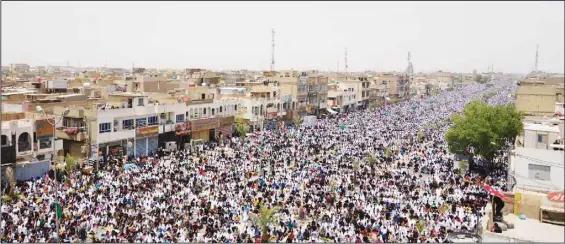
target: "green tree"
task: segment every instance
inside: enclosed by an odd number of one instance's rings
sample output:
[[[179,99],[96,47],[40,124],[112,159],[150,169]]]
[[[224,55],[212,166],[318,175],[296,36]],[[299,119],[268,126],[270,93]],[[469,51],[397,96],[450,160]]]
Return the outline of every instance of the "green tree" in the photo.
[[[302,117],[298,117],[294,119],[295,126],[298,128],[302,125],[303,121],[303,118]]]
[[[240,137],[245,138],[247,133],[248,133],[249,129],[249,125],[245,123],[236,123],[235,128],[236,130],[240,136]]]
[[[74,168],[75,170],[76,165],[78,164],[79,160],[77,157],[72,156],[68,154],[65,157],[65,170],[68,176],[69,174],[70,176],[70,172],[71,174]]]
[[[257,225],[258,225],[261,230],[261,243],[268,243],[270,238],[269,228],[268,226],[272,224],[277,223],[278,219],[276,215],[276,213],[282,208],[279,206],[274,206],[270,208],[266,207],[262,204],[261,203],[259,210],[259,214],[255,214],[250,216],[252,221],[253,222]]]
[[[489,162],[493,160],[508,142],[513,142],[522,129],[523,125],[522,120],[523,114],[515,109],[515,105],[506,105],[490,106],[479,100],[466,104],[462,114],[453,116],[454,125],[446,132],[446,137],[451,153],[467,154],[467,147],[471,146],[474,150],[474,154],[481,156]]]

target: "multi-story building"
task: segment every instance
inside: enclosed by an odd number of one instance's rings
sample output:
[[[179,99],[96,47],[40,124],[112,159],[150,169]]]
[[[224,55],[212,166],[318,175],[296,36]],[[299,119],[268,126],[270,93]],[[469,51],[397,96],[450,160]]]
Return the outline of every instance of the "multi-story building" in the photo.
[[[326,76],[316,75],[310,75],[308,78],[308,95],[307,110],[310,110],[312,114],[319,115],[322,111],[326,109],[326,102],[328,91],[328,79]]]
[[[134,74],[133,79],[126,79],[126,86],[128,92],[160,92],[165,93],[171,90],[178,88],[182,88],[183,84],[180,80],[170,80],[166,77],[158,75],[146,75],[137,73],[139,74]]]
[[[340,84],[344,84],[347,88],[352,90],[353,91],[355,95],[354,96],[355,104],[347,109],[352,110],[360,108],[363,106],[363,99],[362,94],[364,94],[363,87],[363,85],[365,82],[358,78],[354,77],[347,76],[344,80],[340,82]]]
[[[348,84],[341,83],[339,84],[333,84],[329,85],[330,89],[329,88],[328,95],[327,104],[329,108],[333,111],[344,112],[348,112],[354,110],[357,103],[356,97],[357,93],[355,92],[354,87],[348,85]]]
[[[21,74],[30,72],[30,66],[27,64],[19,63],[15,63],[17,64],[10,64],[10,72],[17,74]]]
[[[60,149],[62,149],[62,144],[60,140],[54,140],[54,125],[57,122],[51,117],[45,117],[45,115],[26,112],[21,112],[17,113],[2,113],[2,133],[1,137],[2,171],[3,177],[7,167],[11,167],[15,172],[15,179],[20,180],[28,180],[35,177],[40,177],[50,169],[52,159],[56,158]]]
[[[385,82],[387,83],[386,87],[388,88],[388,94],[390,98],[406,99],[410,98],[409,93],[410,95],[410,83],[408,80],[408,76],[404,74],[398,74],[386,73],[380,75],[377,80],[379,82]]]
[[[149,102],[149,97],[141,93],[114,93],[108,95],[107,103],[95,103],[83,109],[73,108],[73,111],[64,117],[62,126],[56,132],[59,138],[64,140],[63,147],[65,152],[75,155],[81,154],[95,156],[99,150],[103,156],[110,155],[131,155],[140,156],[155,152],[159,146],[163,146],[167,141],[175,141],[180,148],[184,148],[185,143],[195,140],[207,141],[231,135],[234,118],[241,102],[237,100],[215,100],[208,97],[196,97],[178,102],[158,104]],[[57,107],[54,112],[67,108]]]
[[[536,79],[529,79],[521,81],[516,91],[516,109],[530,115],[547,115],[551,116],[555,114],[555,107],[556,103],[563,103],[563,86],[560,87],[555,85],[548,85],[543,82]]]

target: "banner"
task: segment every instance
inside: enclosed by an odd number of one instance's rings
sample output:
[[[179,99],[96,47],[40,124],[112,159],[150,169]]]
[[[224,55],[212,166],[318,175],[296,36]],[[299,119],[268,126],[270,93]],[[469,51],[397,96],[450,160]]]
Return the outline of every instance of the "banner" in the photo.
[[[159,134],[159,127],[157,126],[148,126],[150,127],[137,128],[136,131],[136,136],[137,138],[142,137],[148,137],[155,136]]]
[[[35,121],[36,131],[36,136],[37,138],[46,137],[53,137],[54,133],[54,129],[52,123],[55,123],[54,120],[40,119],[42,120],[37,120]]]
[[[176,134],[177,136],[182,135],[186,135],[190,133],[191,131],[191,126],[190,122],[184,122],[186,123],[178,124],[175,127]]]
[[[192,131],[200,131],[212,129],[219,127],[219,123],[218,119],[214,118],[215,119],[204,119],[190,122],[192,123]]]

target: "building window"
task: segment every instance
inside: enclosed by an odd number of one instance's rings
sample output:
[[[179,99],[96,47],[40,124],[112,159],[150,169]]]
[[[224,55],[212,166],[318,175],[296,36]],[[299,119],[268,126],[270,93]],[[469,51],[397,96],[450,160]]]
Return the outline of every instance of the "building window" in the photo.
[[[528,177],[532,179],[543,180],[549,181],[550,179],[551,166],[539,165],[533,164],[529,164],[528,167],[529,173]]]
[[[234,111],[236,111],[237,113],[238,107],[237,109],[237,105],[234,105]]]
[[[136,121],[135,125],[137,126],[135,127],[143,127],[147,125],[147,119],[145,118],[137,118]]]
[[[547,134],[543,135],[545,134],[538,134],[538,140],[537,138],[538,143],[547,143],[548,141],[548,136]]]
[[[103,123],[99,124],[99,133],[106,133],[111,131],[111,123]]]
[[[213,107],[211,110],[211,115],[214,116],[215,114],[215,110]]]
[[[204,108],[203,109],[203,115],[206,115],[206,110],[208,109]]]
[[[144,99],[142,98],[138,98],[138,106],[144,106]]]
[[[148,118],[148,125],[156,125],[158,124],[158,120],[157,116],[151,116],[149,117]]]
[[[184,122],[184,114],[180,114],[176,115],[176,121],[177,123]]]
[[[220,106],[219,111],[219,113],[222,113],[223,112],[223,108],[224,107]]]
[[[2,135],[1,138],[1,146],[8,146],[8,137],[6,135]]]
[[[122,123],[122,129],[133,129],[133,119],[129,119],[127,120],[123,120]]]

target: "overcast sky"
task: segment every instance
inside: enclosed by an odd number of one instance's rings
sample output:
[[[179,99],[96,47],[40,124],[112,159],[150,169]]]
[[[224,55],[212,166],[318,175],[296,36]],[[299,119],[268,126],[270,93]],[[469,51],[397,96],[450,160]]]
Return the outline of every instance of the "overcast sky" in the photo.
[[[2,65],[19,62],[35,65],[65,65],[67,61],[74,66],[101,66],[131,68],[133,61],[136,67],[157,68],[188,68],[269,70],[271,55],[271,28],[276,30],[275,69],[315,69],[336,71],[338,63],[340,71],[344,70],[344,48],[348,48],[348,71],[374,70],[379,71],[402,71],[407,67],[407,53],[411,51],[415,72],[428,72],[438,70],[460,72],[485,71],[491,63],[496,70],[506,72],[530,72],[534,67],[536,43],[540,45],[539,70],[564,73],[564,2],[158,2],[2,2]]]

